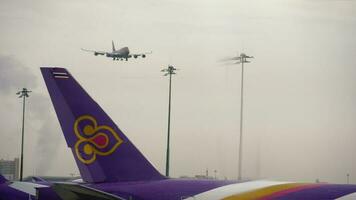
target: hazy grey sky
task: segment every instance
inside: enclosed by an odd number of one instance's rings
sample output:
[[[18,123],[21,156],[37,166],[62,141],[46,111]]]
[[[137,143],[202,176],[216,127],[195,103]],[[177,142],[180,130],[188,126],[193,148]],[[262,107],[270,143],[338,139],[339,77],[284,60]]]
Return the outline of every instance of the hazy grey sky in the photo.
[[[351,182],[356,183],[356,105],[356,2],[349,0],[257,0],[249,1],[227,0],[164,0],[99,1],[95,0],[71,1],[40,1],[0,0],[0,111],[0,158],[12,158],[19,155],[21,126],[21,100],[14,94],[25,85],[33,91],[29,99],[26,120],[25,175],[68,175],[77,171],[72,154],[66,146],[64,139],[39,70],[39,66],[59,66],[68,68],[88,92],[107,112],[124,132],[160,171],[164,173],[167,111],[168,83],[159,70],[171,63],[181,69],[173,79],[172,136],[171,172],[173,176],[203,174],[208,167],[211,173],[216,168],[218,177],[236,178],[240,103],[240,65],[225,65],[218,61],[227,56],[233,56],[242,51],[256,57],[251,64],[246,65],[245,76],[244,162],[243,175],[249,178],[313,181],[318,178],[322,181],[346,183],[346,174],[350,172]],[[117,62],[80,51],[81,47],[101,50],[111,50],[111,39],[119,46],[129,46],[132,52],[154,52],[145,59],[131,60],[127,62]]]

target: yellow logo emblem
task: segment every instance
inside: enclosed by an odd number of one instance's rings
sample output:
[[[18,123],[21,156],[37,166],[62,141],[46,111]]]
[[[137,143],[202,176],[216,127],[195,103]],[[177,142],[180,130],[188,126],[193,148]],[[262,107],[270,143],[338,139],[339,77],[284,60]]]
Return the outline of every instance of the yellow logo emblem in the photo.
[[[95,118],[89,115],[84,115],[76,119],[74,126],[74,130],[76,137],[77,135],[78,140],[75,145],[75,153],[78,159],[85,164],[89,164],[93,163],[96,159],[97,155],[104,156],[110,155],[112,153],[124,142],[118,135],[111,127],[104,125],[99,126]]]

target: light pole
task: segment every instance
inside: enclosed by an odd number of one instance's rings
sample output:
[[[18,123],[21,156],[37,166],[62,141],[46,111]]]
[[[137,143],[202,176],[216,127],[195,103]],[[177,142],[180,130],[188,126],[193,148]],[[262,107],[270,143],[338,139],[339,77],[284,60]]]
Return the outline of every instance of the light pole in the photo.
[[[17,92],[16,94],[19,95],[19,98],[23,98],[23,109],[22,126],[22,133],[21,146],[21,150],[20,173],[20,181],[24,180],[23,179],[23,158],[24,140],[24,131],[25,113],[25,106],[26,98],[30,97],[29,96],[28,93],[32,92],[30,91],[25,88],[23,88],[22,91]]]
[[[172,75],[176,74],[175,72],[177,69],[170,65],[166,68],[161,70],[161,72],[165,72],[164,76],[170,75],[169,76],[169,96],[168,113],[168,120],[167,137],[167,143],[166,160],[166,175],[168,178],[169,174],[169,169],[170,151],[170,123],[171,105],[171,89]]]
[[[240,109],[240,129],[239,148],[238,167],[238,180],[241,180],[242,178],[242,153],[243,147],[242,149],[243,133],[243,99],[244,73],[244,63],[249,63],[251,62],[246,59],[251,58],[255,58],[252,56],[247,56],[246,54],[242,53],[238,56],[231,59],[233,60],[237,60],[238,61],[234,64],[241,64],[242,68],[241,69],[241,96],[240,94],[241,98],[240,104],[241,102]]]
[[[351,174],[347,173],[347,184],[349,184],[349,179],[350,175]]]

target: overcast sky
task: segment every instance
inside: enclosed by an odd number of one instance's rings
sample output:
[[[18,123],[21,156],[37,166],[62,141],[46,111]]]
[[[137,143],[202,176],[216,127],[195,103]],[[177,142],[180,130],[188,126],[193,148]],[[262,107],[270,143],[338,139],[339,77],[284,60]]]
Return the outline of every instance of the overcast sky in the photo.
[[[350,174],[351,182],[356,183],[356,36],[356,2],[351,0],[255,0],[251,1],[229,0],[111,0],[99,1],[95,0],[67,1],[44,0],[38,1],[0,0],[0,137],[0,158],[11,159],[20,155],[21,115],[21,100],[14,94],[24,86],[33,91],[27,105],[25,147],[25,175],[67,175],[78,172],[72,155],[67,147],[39,70],[39,66],[59,66],[68,68],[72,74],[113,119],[124,132],[152,163],[163,173],[165,169],[165,147],[167,123],[168,79],[159,71],[169,64],[176,65],[179,70],[173,80],[171,172],[172,176],[204,174],[207,167],[212,175],[215,169],[219,178],[236,179],[237,169],[240,105],[240,87],[241,65],[225,65],[218,60],[244,52],[255,57],[245,68],[244,144],[243,177],[254,179],[266,178],[280,180],[321,181],[346,183],[346,173]],[[96,57],[79,49],[111,50],[111,40],[115,41],[117,47],[128,46],[133,53],[153,51],[147,58],[119,62],[103,57]]]

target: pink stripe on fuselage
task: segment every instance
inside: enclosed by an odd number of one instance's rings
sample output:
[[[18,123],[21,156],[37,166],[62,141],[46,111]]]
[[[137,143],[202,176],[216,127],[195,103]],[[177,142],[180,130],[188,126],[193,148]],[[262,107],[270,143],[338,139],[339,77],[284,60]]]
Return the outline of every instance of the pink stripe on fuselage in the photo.
[[[277,192],[274,193],[268,196],[261,198],[261,200],[271,200],[277,197],[283,196],[287,194],[299,191],[306,189],[316,188],[322,186],[326,184],[311,184],[309,185],[304,185],[289,189]]]

